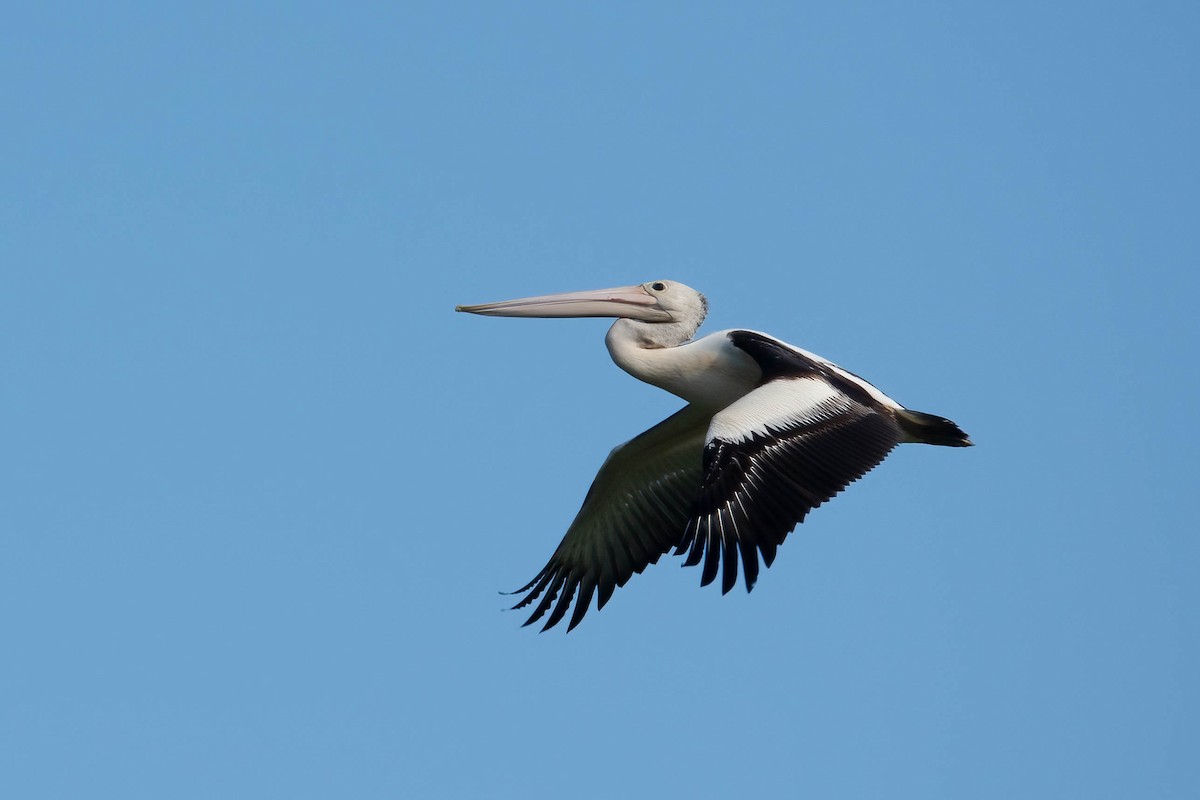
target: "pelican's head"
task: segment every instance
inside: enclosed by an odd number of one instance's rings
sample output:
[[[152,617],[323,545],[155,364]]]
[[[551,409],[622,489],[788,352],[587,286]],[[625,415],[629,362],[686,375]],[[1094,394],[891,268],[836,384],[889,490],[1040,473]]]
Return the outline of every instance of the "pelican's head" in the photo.
[[[707,302],[701,293],[681,283],[664,280],[657,280],[638,285],[608,289],[547,295],[493,303],[456,307],[456,311],[495,316],[552,318],[573,317],[614,317],[637,321],[650,338],[658,339],[669,328],[675,329],[671,338],[681,341],[691,337],[699,327],[707,312]]]

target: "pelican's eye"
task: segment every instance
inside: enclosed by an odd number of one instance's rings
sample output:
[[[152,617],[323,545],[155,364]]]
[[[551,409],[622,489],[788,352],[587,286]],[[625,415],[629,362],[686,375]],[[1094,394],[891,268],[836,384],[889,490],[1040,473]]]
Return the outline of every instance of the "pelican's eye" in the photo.
[[[655,282],[651,284],[651,288],[655,291],[664,291],[666,288],[666,283],[659,281],[661,282]]]

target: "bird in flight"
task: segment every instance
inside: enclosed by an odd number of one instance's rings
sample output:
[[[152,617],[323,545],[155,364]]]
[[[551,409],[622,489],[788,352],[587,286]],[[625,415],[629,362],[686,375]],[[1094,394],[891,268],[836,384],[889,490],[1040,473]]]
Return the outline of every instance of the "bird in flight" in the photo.
[[[567,631],[580,624],[595,594],[601,610],[616,589],[672,549],[691,567],[703,563],[701,585],[709,585],[720,574],[723,595],[737,584],[739,561],[747,592],[753,588],[759,574],[759,555],[768,568],[787,534],[813,510],[880,463],[897,444],[908,442],[960,447],[972,445],[967,435],[949,419],[904,408],[865,380],[819,356],[754,330],[727,330],[692,339],[708,312],[704,295],[680,282],[660,280],[627,287],[550,295],[455,308],[459,311],[490,316],[554,318],[571,317],[616,317],[605,339],[614,362],[629,374],[688,401],[683,409],[611,452],[599,470],[573,523],[543,569],[517,593],[526,593],[513,609],[534,605],[527,626],[547,615],[543,632],[561,621],[574,604]]]

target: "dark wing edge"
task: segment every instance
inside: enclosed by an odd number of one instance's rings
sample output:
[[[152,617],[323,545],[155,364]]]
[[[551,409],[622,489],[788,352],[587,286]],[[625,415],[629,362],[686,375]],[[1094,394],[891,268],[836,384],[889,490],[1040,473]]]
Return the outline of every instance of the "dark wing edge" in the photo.
[[[600,469],[567,533],[543,569],[515,594],[528,592],[512,609],[522,609],[539,600],[524,625],[531,625],[548,613],[542,632],[561,621],[575,600],[567,631],[574,629],[587,613],[593,594],[597,595],[597,610],[602,609],[617,588],[679,544],[701,482],[704,441],[711,415],[690,405],[612,451]]]
[[[879,464],[901,440],[900,430],[892,415],[842,394],[811,408],[795,420],[744,435],[736,441],[712,437],[705,446],[703,484],[676,554],[688,553],[684,566],[704,565],[700,585],[709,585],[722,567],[722,593],[728,593],[737,582],[739,553],[747,592],[753,588],[759,573],[758,554],[769,568],[788,533],[812,511]],[[757,390],[714,417],[714,424],[739,412],[739,405],[753,404]],[[795,380],[798,384],[821,377]]]

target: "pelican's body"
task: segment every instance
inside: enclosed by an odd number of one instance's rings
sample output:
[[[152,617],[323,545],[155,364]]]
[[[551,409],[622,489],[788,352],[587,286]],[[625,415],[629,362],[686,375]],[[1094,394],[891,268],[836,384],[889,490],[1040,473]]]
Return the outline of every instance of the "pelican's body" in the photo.
[[[687,554],[686,566],[704,562],[702,585],[712,582],[721,567],[723,593],[736,583],[739,555],[748,592],[757,580],[759,553],[768,567],[787,534],[811,510],[877,465],[895,445],[903,441],[967,447],[970,439],[950,420],[905,409],[864,380],[818,356],[752,330],[727,330],[692,340],[708,309],[703,295],[680,283],[659,281],[617,289],[554,295],[457,308],[466,312],[498,316],[561,317],[618,316],[605,339],[614,362],[631,375],[687,400],[687,407],[612,452],[600,470],[576,518],[545,568],[520,591],[529,593],[514,607],[521,608],[541,598],[526,625],[551,612],[542,630],[559,623],[575,600],[568,631],[580,622],[597,590],[599,609],[617,588],[669,550]]]

